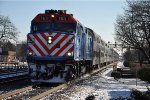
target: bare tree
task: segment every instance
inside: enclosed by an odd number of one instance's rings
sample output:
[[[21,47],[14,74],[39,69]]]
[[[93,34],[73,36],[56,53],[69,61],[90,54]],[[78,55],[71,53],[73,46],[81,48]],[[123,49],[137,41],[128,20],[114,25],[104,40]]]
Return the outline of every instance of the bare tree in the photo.
[[[3,42],[3,50],[6,51],[16,51],[16,47],[15,44],[14,44],[9,41],[5,42]]]
[[[115,25],[116,37],[117,40],[122,42],[124,45],[124,47],[126,47],[138,50],[143,53],[143,54],[148,62],[150,63],[150,1],[148,0],[147,1],[141,0],[133,0],[135,1],[130,0],[132,1],[127,1],[128,7],[125,11],[123,15],[119,15],[118,17]]]
[[[27,49],[27,42],[26,41],[22,41],[19,45],[18,43],[17,46],[16,50],[17,58],[21,61],[26,61],[26,55],[27,51],[26,53]]]
[[[7,17],[0,15],[0,40],[3,41],[1,40],[10,41],[16,41],[17,37],[19,32],[18,32],[16,27],[14,25],[10,20],[9,17]]]

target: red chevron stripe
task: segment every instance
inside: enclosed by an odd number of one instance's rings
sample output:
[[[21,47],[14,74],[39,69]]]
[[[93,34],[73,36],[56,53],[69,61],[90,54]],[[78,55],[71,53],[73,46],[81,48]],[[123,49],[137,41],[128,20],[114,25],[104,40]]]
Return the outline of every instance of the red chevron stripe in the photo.
[[[68,52],[72,52],[74,48],[73,44],[72,46],[68,51]]]
[[[44,56],[45,55],[38,46],[34,43],[34,45],[33,45],[41,55],[42,56]],[[36,55],[37,55],[37,54],[36,53]]]
[[[54,56],[58,56],[70,43],[67,42],[61,49],[58,49],[60,50],[56,53],[55,54]],[[71,41],[73,38],[72,36]]]
[[[36,33],[34,36],[36,39],[41,45],[45,50],[48,54],[49,49],[48,48],[43,42],[37,35]],[[46,54],[45,53],[45,55],[46,55]]]
[[[45,50],[45,52],[46,50],[49,55],[49,49],[48,48],[36,34],[34,36],[36,39],[41,45]],[[41,49],[36,45],[36,47],[34,44],[35,50],[36,48],[38,52],[43,56],[45,56],[45,54],[41,51],[43,50],[39,50]],[[47,42],[47,36],[43,33],[38,33],[41,34],[41,35]],[[50,35],[53,34],[49,32],[48,34]],[[36,57],[38,55],[34,53]]]
[[[48,38],[44,33],[41,33],[42,36],[47,42]],[[53,34],[49,32],[48,34],[50,35]]]
[[[61,44],[62,42],[66,40],[66,37],[67,39],[69,35],[65,34],[62,38],[63,39],[61,39],[49,50],[48,46],[44,44],[42,40],[36,35],[38,34],[33,35],[34,37],[40,44],[43,48],[44,50],[45,48],[45,50],[48,54],[52,52],[56,49],[57,44]],[[58,50],[58,53],[57,51],[55,55],[54,53],[54,56],[57,56],[66,49],[64,48],[68,48],[66,47],[69,46],[70,43],[67,42],[63,47]],[[41,49],[34,43],[35,44],[32,44],[36,50],[40,53],[41,56],[45,56],[45,55]],[[55,33],[57,34],[53,37],[53,41],[54,41],[62,34],[59,33]],[[43,38],[44,39],[47,41],[47,36],[43,33],[39,33]],[[73,51],[73,47],[74,49],[73,45],[68,51]],[[31,47],[30,49],[29,47],[29,50],[32,50],[34,52]],[[71,41],[73,41],[73,37],[72,36]],[[33,53],[35,54],[36,57],[38,54]],[[48,33],[50,35],[53,33]],[[29,38],[31,39],[30,35]]]
[[[29,47],[31,46],[28,46],[28,50],[29,52],[27,53],[32,52],[34,51]]]
[[[34,57],[35,56],[37,55],[35,54],[30,46],[28,46],[28,51],[33,53]],[[31,38],[28,34],[28,40],[31,40]]]
[[[29,52],[32,52],[34,56],[37,56],[35,52],[34,52],[30,46],[28,48]]]
[[[50,53],[54,51],[56,48],[57,44],[59,44],[63,42],[63,41],[69,36],[65,34],[65,36],[54,45],[49,51]]]
[[[54,36],[52,41],[55,41],[61,34],[60,33],[56,33],[56,35]]]
[[[65,52],[72,52],[74,48],[73,44],[72,47],[67,51]],[[65,54],[64,54],[63,56],[69,56]]]
[[[31,44],[36,48],[34,49],[38,49],[36,50],[41,54],[39,55],[44,56],[44,54],[36,44],[34,43],[35,44]],[[30,39],[32,38],[30,37],[29,37]],[[34,53],[37,55],[35,52]],[[33,50],[32,49],[32,51],[33,51]]]

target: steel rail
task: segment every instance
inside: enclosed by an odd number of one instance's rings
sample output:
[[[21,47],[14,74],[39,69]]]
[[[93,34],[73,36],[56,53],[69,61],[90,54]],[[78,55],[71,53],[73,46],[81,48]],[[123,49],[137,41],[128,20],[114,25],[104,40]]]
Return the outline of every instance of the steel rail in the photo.
[[[0,100],[6,99],[13,96],[18,94],[21,93],[25,92],[26,91],[32,90],[32,86],[30,86],[20,89],[9,92],[5,94],[0,95]]]
[[[46,96],[47,96],[51,93],[63,88],[63,89],[68,87],[67,86],[66,84],[61,84],[63,85],[60,85],[49,90],[45,92],[40,94],[40,95],[35,96],[29,99],[32,100],[37,100],[41,99]]]
[[[11,77],[4,78],[0,78],[0,84],[4,84],[10,82],[16,81],[24,79],[29,79],[30,77],[29,78],[28,74],[24,75],[22,75]]]

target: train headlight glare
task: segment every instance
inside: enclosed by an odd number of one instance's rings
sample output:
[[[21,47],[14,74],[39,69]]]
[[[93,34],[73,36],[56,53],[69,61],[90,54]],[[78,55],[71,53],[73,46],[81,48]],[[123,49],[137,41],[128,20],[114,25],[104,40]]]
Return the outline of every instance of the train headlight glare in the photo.
[[[56,16],[52,15],[50,16],[53,18]]]
[[[67,55],[70,56],[73,54],[70,52],[68,52]]]
[[[51,38],[53,37],[48,37],[49,40],[53,39]]]
[[[48,40],[49,45],[51,43],[53,42],[50,40]]]
[[[48,43],[51,44],[52,42],[52,37],[50,35],[48,38]]]
[[[29,55],[32,55],[32,52],[29,52]]]

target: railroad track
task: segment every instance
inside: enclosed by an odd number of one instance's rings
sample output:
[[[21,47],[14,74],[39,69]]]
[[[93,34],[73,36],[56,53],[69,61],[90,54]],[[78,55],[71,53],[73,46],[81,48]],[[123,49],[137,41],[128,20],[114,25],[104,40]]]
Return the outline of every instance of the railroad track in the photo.
[[[32,88],[32,86],[30,86],[20,89],[9,92],[5,94],[0,95],[0,100],[7,99],[8,99],[14,96],[24,92],[27,91],[31,90]]]
[[[43,87],[36,85],[38,86],[31,86],[21,89],[13,91],[10,92],[2,95],[0,95],[0,100],[2,99],[3,100],[3,99],[8,100],[19,100],[23,99],[27,100],[25,99],[30,100],[28,99],[33,100],[38,100],[47,96],[52,93],[57,91],[63,88],[64,89],[70,86],[78,81],[80,81],[84,78],[88,78],[91,74],[92,75],[99,73],[101,71],[107,70],[105,69],[109,67],[110,67],[114,64],[109,64],[111,65],[106,66],[94,71],[89,75],[87,75],[87,74],[81,77],[74,80],[68,82],[64,84],[59,85],[50,87]]]
[[[54,87],[44,92],[39,95],[33,96],[35,97],[30,98],[30,100],[38,100],[50,94],[51,93],[63,88],[63,89],[68,87],[67,86],[66,84],[61,84],[63,85],[60,85],[56,87]]]
[[[5,94],[0,95],[0,100],[20,100],[22,99],[27,100],[31,99],[29,100],[37,100],[42,98],[51,93],[63,88],[65,88],[68,86],[65,84],[63,84],[55,86],[56,85],[49,87],[42,87],[41,84],[37,84],[39,85],[30,86],[20,89],[9,92]]]
[[[25,79],[30,79],[30,76],[27,74],[23,75],[20,75],[12,77],[0,78],[0,84],[11,83],[9,82],[17,81]]]

